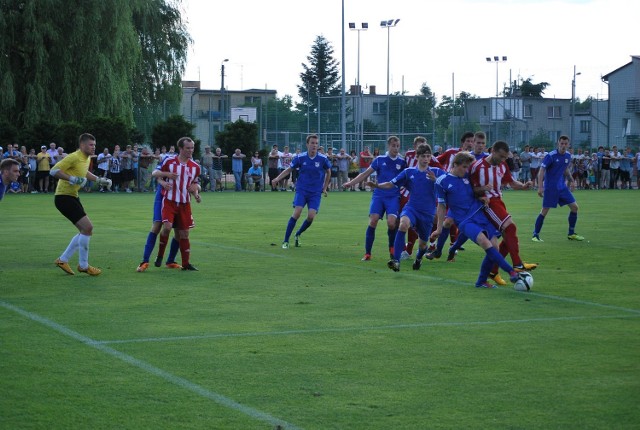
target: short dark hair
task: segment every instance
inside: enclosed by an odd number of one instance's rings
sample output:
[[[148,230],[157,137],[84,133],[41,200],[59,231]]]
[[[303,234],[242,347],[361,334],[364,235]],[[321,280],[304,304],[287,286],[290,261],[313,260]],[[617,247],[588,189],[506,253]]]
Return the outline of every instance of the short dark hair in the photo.
[[[79,141],[78,139],[79,144],[86,141],[96,141],[96,139],[92,134],[86,133],[82,133],[79,137]]]
[[[178,140],[177,145],[180,149],[183,149],[184,147],[185,142],[189,141],[193,141],[192,140],[191,138],[187,136],[188,137],[182,137]]]
[[[308,135],[306,139],[306,143],[308,144],[310,140],[311,139],[313,138],[318,139],[318,135],[316,134],[311,134],[309,135]]]
[[[0,171],[7,171],[12,167],[10,166],[16,165],[20,166],[20,163],[16,160],[12,158],[8,158],[3,160],[0,162]]]
[[[501,140],[497,141],[493,144],[492,149],[494,152],[497,151],[503,151],[508,153],[510,149],[509,150],[509,145],[504,141]]]
[[[431,154],[432,154],[432,151],[430,145],[426,143],[422,143],[418,145],[416,149],[416,155],[419,156],[426,153]]]
[[[461,137],[460,142],[463,143],[466,139],[475,137],[474,136],[474,133],[469,131],[463,133]]]

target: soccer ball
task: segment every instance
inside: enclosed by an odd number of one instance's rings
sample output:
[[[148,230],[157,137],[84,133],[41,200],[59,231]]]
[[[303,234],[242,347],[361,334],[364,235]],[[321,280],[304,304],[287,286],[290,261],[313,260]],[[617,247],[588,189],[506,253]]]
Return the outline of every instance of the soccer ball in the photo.
[[[531,274],[527,272],[519,272],[519,279],[515,283],[513,288],[517,291],[524,291],[522,292],[530,291],[534,284],[534,280]]]

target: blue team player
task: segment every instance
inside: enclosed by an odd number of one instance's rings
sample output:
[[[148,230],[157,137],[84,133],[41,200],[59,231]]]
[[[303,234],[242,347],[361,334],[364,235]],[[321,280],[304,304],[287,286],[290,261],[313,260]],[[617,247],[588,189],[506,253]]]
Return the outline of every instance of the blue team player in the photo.
[[[400,208],[400,196],[399,189],[394,187],[387,189],[377,188],[373,191],[369,213],[369,223],[365,235],[365,254],[361,261],[370,261],[375,235],[375,230],[379,221],[386,213],[387,219],[389,251],[392,259],[394,254],[394,246],[397,220]],[[377,157],[366,170],[351,180],[342,185],[347,188],[358,184],[367,178],[376,171],[378,183],[389,182],[405,169],[406,165],[404,158],[399,156],[400,142],[399,138],[395,136],[390,136],[387,141],[388,151],[384,156]],[[404,250],[404,244],[400,251]]]
[[[429,166],[432,155],[431,147],[425,143],[421,143],[416,149],[417,166],[405,169],[391,181],[377,184],[373,182],[366,183],[372,188],[387,189],[398,188],[404,186],[410,192],[408,201],[401,212],[399,226],[395,238],[393,258],[388,261],[388,267],[396,272],[400,270],[400,261],[405,242],[405,234],[411,227],[415,228],[419,238],[419,249],[413,266],[413,270],[420,270],[422,259],[427,250],[427,246],[432,227],[435,214],[436,203],[435,182],[437,177],[446,174],[444,170]]]
[[[290,236],[306,204],[308,210],[307,217],[295,235],[295,246],[300,247],[300,235],[310,227],[319,209],[322,195],[326,196],[327,187],[331,179],[331,163],[325,155],[318,153],[318,136],[313,134],[306,137],[307,151],[296,156],[292,159],[291,165],[272,180],[272,187],[276,187],[281,180],[287,177],[292,170],[298,169],[298,176],[293,204],[294,211],[288,222],[282,247],[284,249],[288,249]]]
[[[567,186],[567,181],[571,182],[571,189],[575,189],[576,181],[572,178],[571,169],[572,165],[571,154],[567,152],[570,143],[569,136],[563,135],[559,137],[557,144],[557,149],[550,152],[546,155],[541,164],[538,174],[538,195],[543,198],[541,211],[536,220],[533,234],[532,241],[537,242],[543,242],[539,235],[546,216],[549,210],[558,206],[568,205],[570,210],[568,218],[569,229],[567,239],[572,240],[581,241],[585,238],[575,233],[575,226],[577,222],[578,212],[578,206],[572,193]],[[544,179],[544,186],[541,185]]]
[[[475,157],[470,152],[462,151],[455,155],[450,172],[436,179],[436,189],[438,205],[437,211],[438,219],[437,228],[433,235],[437,237],[442,231],[443,224],[448,206],[450,215],[462,233],[473,241],[484,250],[486,254],[481,266],[479,275],[475,285],[478,288],[496,288],[496,286],[488,283],[487,279],[494,263],[509,274],[511,282],[517,282],[518,274],[513,268],[501,255],[498,250],[498,231],[486,216],[483,210],[483,196],[480,201],[475,195],[468,176],[469,165],[475,161]]]

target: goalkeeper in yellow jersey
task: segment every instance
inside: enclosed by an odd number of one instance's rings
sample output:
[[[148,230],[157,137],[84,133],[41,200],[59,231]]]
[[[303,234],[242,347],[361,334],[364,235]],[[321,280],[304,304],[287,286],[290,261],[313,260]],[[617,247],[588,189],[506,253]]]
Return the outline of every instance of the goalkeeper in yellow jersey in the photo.
[[[101,273],[100,269],[90,266],[88,262],[89,244],[93,229],[93,225],[86,214],[78,196],[78,190],[84,186],[88,180],[94,181],[100,186],[111,187],[111,179],[99,177],[88,171],[90,164],[90,157],[95,154],[96,138],[92,135],[84,132],[79,138],[79,149],[58,162],[51,168],[50,175],[58,179],[55,195],[55,206],[61,213],[75,225],[79,233],[72,238],[67,248],[54,263],[65,272],[71,275],[75,274],[68,263],[77,250],[79,255],[78,271],[86,273],[95,277]]]

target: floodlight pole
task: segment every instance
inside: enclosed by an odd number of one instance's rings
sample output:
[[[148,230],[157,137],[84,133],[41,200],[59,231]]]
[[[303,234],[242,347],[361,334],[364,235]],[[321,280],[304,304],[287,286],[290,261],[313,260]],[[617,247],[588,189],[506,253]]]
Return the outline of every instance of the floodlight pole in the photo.
[[[387,35],[388,42],[387,51],[387,86],[386,88],[387,92],[386,121],[386,133],[388,137],[390,130],[390,119],[389,115],[390,109],[390,87],[389,89],[390,81],[390,28],[396,26],[401,19],[389,19],[391,20],[381,21],[380,26],[387,29],[388,34]]]
[[[229,61],[229,59],[224,59],[221,64],[221,101],[220,124],[220,131],[224,131],[225,111],[225,88],[224,84],[225,70],[225,63]]]

